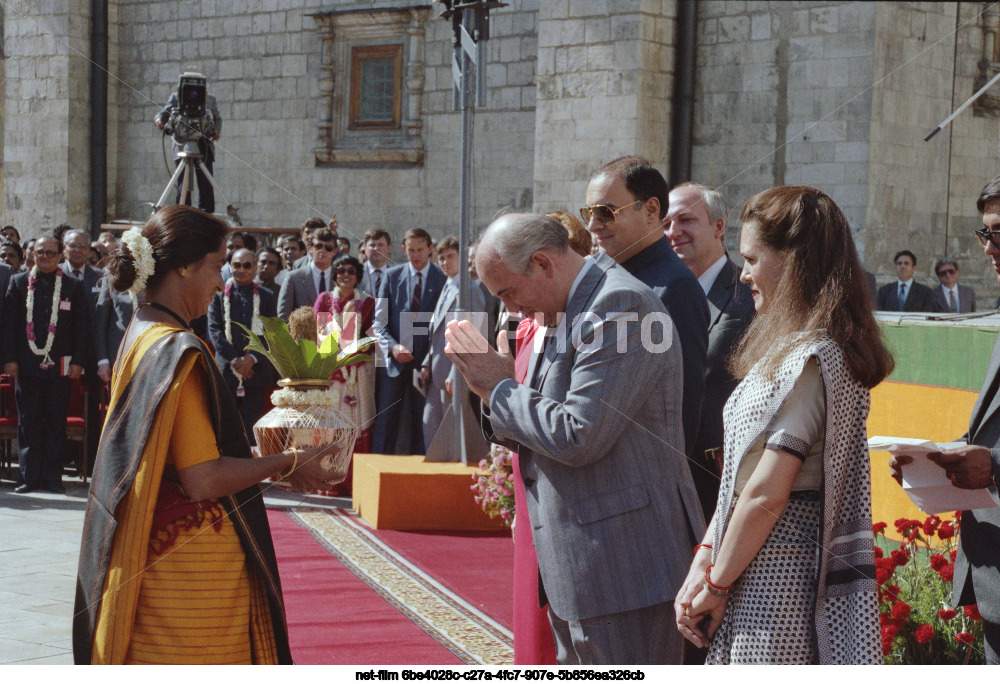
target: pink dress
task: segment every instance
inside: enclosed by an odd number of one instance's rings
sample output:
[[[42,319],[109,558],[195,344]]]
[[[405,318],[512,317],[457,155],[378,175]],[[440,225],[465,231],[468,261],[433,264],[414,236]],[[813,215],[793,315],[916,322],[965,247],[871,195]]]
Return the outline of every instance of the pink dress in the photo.
[[[513,534],[514,548],[514,574],[513,583],[514,657],[516,665],[556,665],[556,651],[546,608],[538,605],[538,583],[539,575],[536,551],[533,544],[532,529],[527,513],[526,494],[520,472],[518,455],[514,453],[513,460],[514,488],[516,520]],[[524,320],[519,324],[516,335],[515,378],[520,384],[525,382],[531,355],[533,339],[538,326],[534,320]]]

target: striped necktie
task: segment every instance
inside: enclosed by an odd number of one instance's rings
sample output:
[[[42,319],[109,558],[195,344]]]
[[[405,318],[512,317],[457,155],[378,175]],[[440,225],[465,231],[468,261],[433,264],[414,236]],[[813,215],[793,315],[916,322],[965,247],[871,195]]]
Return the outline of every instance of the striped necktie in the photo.
[[[422,295],[422,274],[419,270],[417,273],[417,281],[413,289],[413,293],[411,301],[410,310],[412,313],[420,310],[421,299]]]
[[[959,312],[959,306],[956,300],[954,289],[949,291],[950,308],[952,312],[957,313]]]

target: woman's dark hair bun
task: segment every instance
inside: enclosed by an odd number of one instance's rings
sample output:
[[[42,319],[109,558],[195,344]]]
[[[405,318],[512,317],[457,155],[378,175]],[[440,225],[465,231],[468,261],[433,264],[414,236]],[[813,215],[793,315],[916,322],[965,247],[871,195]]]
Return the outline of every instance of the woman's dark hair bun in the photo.
[[[111,287],[118,292],[124,292],[132,286],[136,278],[136,265],[134,257],[125,243],[121,242],[110,249],[106,257],[105,266],[111,278]]]

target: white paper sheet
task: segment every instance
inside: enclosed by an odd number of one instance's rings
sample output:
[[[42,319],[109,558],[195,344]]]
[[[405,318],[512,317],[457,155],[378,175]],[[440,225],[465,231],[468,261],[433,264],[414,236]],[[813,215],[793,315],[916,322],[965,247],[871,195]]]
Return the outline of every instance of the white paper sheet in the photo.
[[[902,466],[902,487],[913,503],[921,510],[929,514],[937,514],[950,511],[979,509],[998,507],[998,501],[988,489],[969,490],[956,487],[948,479],[944,469],[928,459],[927,454],[964,446],[964,442],[935,443],[931,441],[909,438],[876,436],[868,440],[869,449],[873,451],[888,451],[893,454],[905,455],[913,458],[912,463]]]

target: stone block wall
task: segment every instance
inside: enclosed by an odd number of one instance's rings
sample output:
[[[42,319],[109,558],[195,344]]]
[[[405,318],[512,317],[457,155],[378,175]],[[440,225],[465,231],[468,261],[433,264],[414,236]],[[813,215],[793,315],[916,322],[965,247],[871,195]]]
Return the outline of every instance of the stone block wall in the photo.
[[[320,33],[311,14],[334,10],[396,8],[414,5],[406,0],[308,0],[293,4],[270,0],[203,0],[194,3],[171,0],[119,0],[119,66],[118,115],[113,136],[119,141],[113,213],[127,215],[143,202],[156,200],[169,179],[153,117],[175,88],[178,74],[191,66],[206,74],[224,122],[214,170],[224,199],[236,205],[245,224],[298,227],[307,217],[336,213],[344,235],[355,243],[369,228],[384,227],[398,240],[406,229],[420,225],[437,237],[457,231],[461,152],[460,113],[451,111],[451,25],[432,10],[425,27],[422,115],[425,157],[421,167],[318,166],[314,157],[322,57]],[[474,224],[483,225],[502,207],[531,208],[532,198],[537,0],[513,0],[508,7],[494,11],[488,53],[489,100],[475,115]],[[225,207],[217,194],[217,212]]]
[[[14,225],[25,238],[41,234],[64,222],[77,226],[89,226],[89,3],[85,0],[49,0],[36,4],[30,13],[8,9],[5,17],[6,61],[5,66],[4,190],[4,222]]]
[[[538,81],[534,150],[535,166],[535,207],[537,211],[574,210],[583,204],[587,183],[593,171],[603,163],[621,155],[634,154],[645,156],[665,173],[669,152],[669,116],[672,85],[675,2],[663,0],[546,0],[539,6]]]
[[[863,250],[866,221],[870,117],[875,3],[846,2],[698,2],[697,78],[692,174],[694,180],[718,187],[735,209],[730,218],[730,253],[736,254],[737,209],[754,193],[775,185],[800,184],[816,186],[831,196],[841,207],[856,232],[859,249]]]

